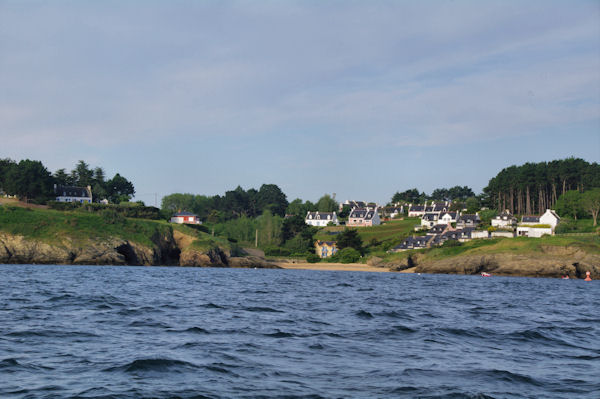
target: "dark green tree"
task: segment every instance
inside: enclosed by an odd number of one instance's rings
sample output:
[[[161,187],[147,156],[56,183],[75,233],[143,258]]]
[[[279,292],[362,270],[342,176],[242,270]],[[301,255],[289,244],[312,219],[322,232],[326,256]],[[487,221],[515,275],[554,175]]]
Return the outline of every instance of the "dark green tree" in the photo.
[[[337,235],[337,239],[336,240],[337,244],[337,248],[341,250],[342,249],[350,247],[355,249],[362,254],[364,253],[363,244],[362,240],[358,233],[356,229],[345,228],[341,233]]]
[[[128,202],[136,192],[132,183],[118,173],[106,183],[108,199],[113,203]]]
[[[316,205],[319,212],[333,212],[338,210],[338,204],[330,195],[326,194],[325,195],[321,197],[318,201]]]
[[[257,194],[257,206],[260,211],[268,210],[275,215],[284,216],[288,205],[288,202],[285,195],[277,185],[273,184],[263,184],[260,188]]]
[[[16,163],[12,160],[7,158],[5,159],[0,159],[0,193],[7,192],[8,194],[8,177],[11,169],[16,167]]]
[[[6,182],[7,192],[14,194],[25,201],[34,200],[40,202],[44,202],[50,199],[54,196],[54,192],[53,185],[54,181],[50,173],[40,161],[34,161],[26,159],[19,162],[16,166],[9,169]]]
[[[577,220],[577,216],[582,210],[581,202],[582,196],[580,192],[576,190],[570,190],[561,195],[555,205],[557,213],[562,216],[571,216],[575,220]]]
[[[94,172],[90,169],[89,165],[82,160],[80,160],[77,164],[75,168],[71,173],[76,179],[73,183],[76,186],[82,187],[91,186],[93,182],[92,183]]]

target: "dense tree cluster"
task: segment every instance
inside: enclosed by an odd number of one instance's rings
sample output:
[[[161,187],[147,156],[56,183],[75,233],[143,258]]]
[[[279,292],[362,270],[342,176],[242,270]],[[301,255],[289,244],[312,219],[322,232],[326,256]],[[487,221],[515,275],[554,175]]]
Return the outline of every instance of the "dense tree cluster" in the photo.
[[[424,192],[419,192],[419,190],[415,188],[407,190],[403,192],[396,192],[393,196],[391,202],[394,203],[407,203],[418,204],[427,201],[464,201],[469,198],[476,196],[470,187],[464,186],[455,186],[450,188],[438,188],[433,191],[431,195],[428,195]]]
[[[276,184],[263,184],[259,190],[252,188],[246,191],[240,185],[234,190],[226,192],[224,196],[211,196],[175,193],[162,198],[162,209],[170,212],[185,211],[194,212],[203,220],[215,223],[242,217],[254,218],[261,215],[266,210],[275,215],[283,217],[288,206],[288,202],[286,196]]]
[[[23,160],[18,163],[10,159],[0,159],[0,191],[10,195],[15,195],[25,200],[33,200],[39,202],[45,202],[55,197],[53,184],[84,187],[91,185],[94,202],[105,198],[112,202],[117,203],[130,200],[135,193],[135,189],[132,183],[118,173],[112,179],[106,180],[104,170],[100,167],[91,169],[89,165],[83,161],[79,161],[73,170],[67,173],[65,169],[59,169],[52,175],[40,161]]]
[[[498,175],[491,179],[488,185],[483,191],[488,206],[500,210],[507,209],[516,214],[525,214],[542,213],[546,209],[554,207],[561,195],[565,195],[568,191],[573,190],[583,192],[589,189],[600,187],[600,165],[596,163],[589,163],[579,158],[569,158],[562,160],[557,160],[549,162],[529,163],[519,166],[511,166],[502,170]]]

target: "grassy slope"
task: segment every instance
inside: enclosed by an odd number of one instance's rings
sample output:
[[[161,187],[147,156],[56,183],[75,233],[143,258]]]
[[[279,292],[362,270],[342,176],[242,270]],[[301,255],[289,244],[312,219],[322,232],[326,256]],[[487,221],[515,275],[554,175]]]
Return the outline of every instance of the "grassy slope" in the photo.
[[[437,247],[425,249],[406,251],[400,253],[390,254],[385,257],[385,261],[400,261],[407,258],[411,253],[419,253],[425,255],[425,260],[433,260],[462,255],[478,255],[504,253],[509,252],[513,254],[533,255],[542,253],[544,247],[567,247],[580,249],[588,253],[600,254],[600,236],[596,235],[576,236],[558,236],[538,238],[519,237],[515,238],[505,238],[473,240],[456,247]]]
[[[0,231],[35,239],[51,244],[59,244],[65,239],[71,240],[75,242],[82,242],[90,239],[95,240],[101,240],[113,237],[127,240],[152,247],[151,237],[156,234],[165,234],[169,232],[169,226],[165,223],[147,220],[135,219],[123,219],[115,223],[107,223],[100,214],[77,212],[65,212],[50,210],[34,209],[0,206]]]
[[[379,226],[367,227],[357,227],[356,229],[365,244],[369,243],[372,239],[376,239],[381,242],[388,241],[400,241],[407,236],[413,231],[414,226],[420,224],[420,219],[416,218],[407,218],[403,220],[393,220]],[[335,240],[335,235],[327,234],[329,232],[342,231],[346,226],[333,226],[329,227],[325,227],[314,237],[319,240]]]

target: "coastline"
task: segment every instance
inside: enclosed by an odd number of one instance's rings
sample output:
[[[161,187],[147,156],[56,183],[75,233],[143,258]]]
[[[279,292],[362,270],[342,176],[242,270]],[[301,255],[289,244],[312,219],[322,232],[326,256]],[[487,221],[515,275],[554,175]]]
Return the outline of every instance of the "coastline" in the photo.
[[[340,263],[313,263],[301,262],[297,263],[275,262],[274,264],[283,269],[310,270],[335,271],[349,271],[372,272],[392,272],[388,267],[380,267],[370,266],[365,264],[355,263],[344,264]]]

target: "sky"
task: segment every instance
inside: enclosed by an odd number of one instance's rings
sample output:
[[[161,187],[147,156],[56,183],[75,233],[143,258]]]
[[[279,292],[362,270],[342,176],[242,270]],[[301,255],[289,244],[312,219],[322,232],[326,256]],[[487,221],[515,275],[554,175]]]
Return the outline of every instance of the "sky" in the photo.
[[[155,199],[175,192],[216,195],[239,186],[258,189],[262,183],[277,184],[289,197],[314,201],[326,193],[335,194],[338,201],[350,199],[387,203],[395,192],[414,188],[430,193],[436,188],[468,185],[478,194],[503,167],[576,156],[591,162],[600,162],[600,2],[596,1],[224,1],[0,1],[0,158],[40,160],[53,172],[61,168],[72,169],[79,159],[104,168],[109,177],[118,172],[135,183],[136,198],[154,206]]]

